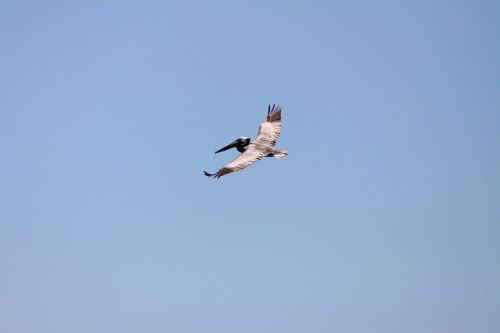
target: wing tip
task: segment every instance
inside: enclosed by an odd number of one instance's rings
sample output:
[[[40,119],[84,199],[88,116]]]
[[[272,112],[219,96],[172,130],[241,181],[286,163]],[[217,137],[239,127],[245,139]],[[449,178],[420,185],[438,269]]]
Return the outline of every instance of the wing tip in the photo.
[[[274,104],[273,104],[272,108],[271,106],[269,103],[268,108],[267,121],[277,121],[281,120],[281,113],[282,109],[281,106]]]
[[[205,171],[203,171],[205,176],[215,178],[213,179],[217,178],[221,178],[219,177],[221,176],[219,172],[212,174]]]
[[[272,108],[270,104],[268,104],[268,115],[269,115],[274,112],[281,112],[281,106],[274,104],[273,104]]]

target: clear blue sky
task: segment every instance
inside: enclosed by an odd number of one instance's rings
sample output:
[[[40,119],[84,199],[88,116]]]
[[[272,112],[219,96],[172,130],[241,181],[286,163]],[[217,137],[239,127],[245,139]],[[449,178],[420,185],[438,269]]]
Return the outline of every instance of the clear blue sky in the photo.
[[[69,2],[1,1],[0,14],[0,331],[9,333],[168,332],[182,333],[451,332],[500,332],[500,6],[498,1],[371,1],[143,2],[103,1]],[[243,171],[215,180],[204,177],[201,170],[215,171],[235,156],[236,151],[214,155],[214,151],[241,135],[254,137],[270,103],[282,104],[284,125],[278,146],[291,151],[285,160],[265,159]]]

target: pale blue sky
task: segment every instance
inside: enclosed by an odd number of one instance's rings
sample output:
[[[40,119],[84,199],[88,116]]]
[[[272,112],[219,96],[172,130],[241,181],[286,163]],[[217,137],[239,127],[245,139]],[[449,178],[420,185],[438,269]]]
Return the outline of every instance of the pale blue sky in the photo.
[[[373,1],[145,2],[103,1],[69,2],[1,1],[0,14],[0,331],[9,333],[168,332],[182,333],[407,332],[500,332],[500,6],[497,1]],[[214,181],[203,176],[202,170],[215,171],[236,155],[236,151],[214,155],[214,151],[241,135],[254,137],[270,103],[282,104],[284,125],[279,145],[291,152],[284,160],[266,159],[241,172]]]

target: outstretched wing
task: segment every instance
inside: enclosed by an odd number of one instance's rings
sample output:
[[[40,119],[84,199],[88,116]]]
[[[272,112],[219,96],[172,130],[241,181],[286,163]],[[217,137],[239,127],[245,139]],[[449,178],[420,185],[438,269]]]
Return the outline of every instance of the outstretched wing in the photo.
[[[204,172],[205,175],[210,177],[211,176],[214,178],[219,178],[227,174],[241,170],[259,160],[266,155],[260,150],[259,150],[255,144],[250,144],[245,152],[241,154],[236,158],[225,166],[217,171],[215,174],[211,174],[205,171]]]
[[[268,114],[266,120],[260,124],[259,131],[255,141],[261,143],[265,144],[269,144],[275,146],[277,140],[281,132],[282,123],[281,122],[281,107],[273,105],[273,108],[269,104],[268,110]]]

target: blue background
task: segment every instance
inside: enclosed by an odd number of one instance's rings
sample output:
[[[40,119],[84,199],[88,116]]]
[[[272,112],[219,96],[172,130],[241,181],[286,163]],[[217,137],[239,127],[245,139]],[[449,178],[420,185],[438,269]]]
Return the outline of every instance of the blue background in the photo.
[[[371,332],[500,332],[500,6],[498,1],[389,1],[125,2],[1,1],[0,6],[0,324],[1,332],[218,332]],[[202,170],[215,171],[237,155],[235,151],[214,155],[214,151],[240,136],[254,137],[270,102],[282,105],[284,125],[278,146],[290,150],[288,158],[263,160],[242,171],[214,181],[203,176]]]

